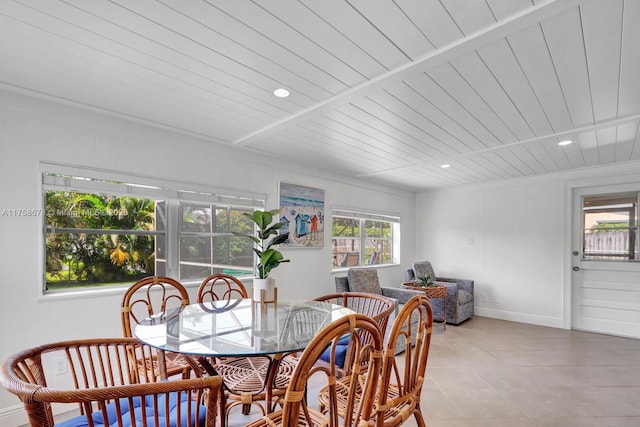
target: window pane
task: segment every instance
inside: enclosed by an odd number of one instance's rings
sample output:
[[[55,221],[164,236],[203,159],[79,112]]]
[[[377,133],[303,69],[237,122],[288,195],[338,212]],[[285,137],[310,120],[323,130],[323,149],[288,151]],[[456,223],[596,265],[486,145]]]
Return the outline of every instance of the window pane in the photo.
[[[46,236],[47,245],[46,262],[46,286],[48,290],[123,283],[130,283],[146,276],[155,274],[154,244],[155,236],[141,236],[117,234],[63,233],[55,233],[49,232]]]
[[[583,201],[583,219],[584,223],[583,242],[583,260],[638,260],[637,235],[637,193],[629,194],[585,197]]]
[[[337,217],[333,219],[332,234],[333,237],[359,237],[360,233],[360,220],[353,218],[347,218]]]
[[[121,196],[64,191],[46,190],[45,194],[46,226],[46,255],[45,284],[47,290],[124,283],[129,283],[145,276],[155,274],[155,222],[156,210],[155,201],[150,199]]]
[[[211,205],[205,204],[181,203],[180,232],[211,232]]]
[[[235,276],[244,275],[250,275],[254,273],[254,261],[253,242],[249,239],[235,236],[231,233],[238,232],[245,234],[253,234],[254,227],[252,219],[245,216],[244,213],[252,213],[253,209],[244,207],[222,206],[199,203],[184,203],[180,204],[181,219],[180,254],[180,279],[204,279],[208,274],[217,273],[231,274]]]
[[[360,253],[360,239],[332,239],[333,265],[334,268],[341,267],[348,267],[360,265],[359,255]]]

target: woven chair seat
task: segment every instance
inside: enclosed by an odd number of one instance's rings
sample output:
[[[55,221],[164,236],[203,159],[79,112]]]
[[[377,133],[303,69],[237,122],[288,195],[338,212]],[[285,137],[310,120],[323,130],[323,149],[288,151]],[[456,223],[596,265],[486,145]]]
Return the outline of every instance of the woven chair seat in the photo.
[[[248,405],[253,403],[259,407],[264,415],[267,409],[260,402],[267,400],[267,392],[268,370],[273,362],[269,356],[257,357],[223,358],[213,365],[215,371],[223,380],[225,392],[229,401],[227,409],[238,404]],[[272,405],[278,403],[279,399],[283,396],[296,363],[296,359],[292,357],[284,357],[278,364],[277,371],[273,380],[271,400]]]

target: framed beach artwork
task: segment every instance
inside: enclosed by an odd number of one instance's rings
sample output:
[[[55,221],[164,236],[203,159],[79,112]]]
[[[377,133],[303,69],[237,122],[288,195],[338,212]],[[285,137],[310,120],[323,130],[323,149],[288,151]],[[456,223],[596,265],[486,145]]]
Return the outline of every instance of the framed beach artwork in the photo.
[[[280,200],[280,221],[287,224],[281,228],[281,233],[289,232],[289,239],[282,245],[290,247],[323,247],[324,241],[324,190],[303,186],[280,182],[279,196]]]

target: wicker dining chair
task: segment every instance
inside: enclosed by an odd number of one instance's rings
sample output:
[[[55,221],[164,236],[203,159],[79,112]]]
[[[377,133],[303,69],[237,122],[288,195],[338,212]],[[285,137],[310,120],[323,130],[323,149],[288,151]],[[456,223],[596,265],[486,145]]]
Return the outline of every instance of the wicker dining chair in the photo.
[[[367,425],[375,417],[373,408],[379,375],[363,375],[359,368],[366,366],[373,372],[380,372],[383,344],[383,339],[377,322],[368,316],[361,314],[350,314],[331,323],[321,330],[301,354],[286,391],[282,408],[247,425],[249,427],[282,426],[290,427],[305,426],[352,426]],[[354,346],[354,355],[348,376],[343,377],[359,384],[358,395],[354,393],[344,396],[347,405],[339,418],[337,408],[338,400],[336,387],[338,375],[335,360],[338,341],[345,335],[351,335]],[[326,394],[329,398],[328,406],[330,410],[323,413],[309,405],[306,397],[307,381],[314,375],[314,383],[325,384]],[[320,365],[315,364],[327,347],[331,351],[331,363]]]
[[[161,315],[172,309],[178,309],[190,303],[188,292],[182,284],[176,280],[168,277],[151,276],[139,280],[127,289],[123,297],[121,308],[121,317],[122,329],[124,337],[134,337],[133,331],[136,325],[146,318]],[[184,379],[189,378],[191,367],[183,355],[156,350],[161,359],[157,358],[143,362],[153,364],[153,371],[146,366],[139,366],[140,373],[153,373],[153,381],[164,378],[179,375]]]
[[[271,411],[276,402],[283,396],[295,363],[290,358],[282,359],[280,354],[270,356],[230,357],[212,359],[211,363],[217,375],[222,378],[224,392],[220,400],[220,409],[222,425],[226,425],[230,411],[233,407],[242,406],[242,413],[246,415],[250,413],[251,405],[257,406],[263,415]],[[225,308],[220,303],[225,301],[231,302],[235,299],[247,298],[248,294],[242,282],[233,276],[222,274],[213,274],[203,280],[197,292],[198,303],[217,302],[216,307]],[[271,369],[274,365],[278,369]]]
[[[220,377],[203,377],[157,382],[145,382],[154,376],[150,373],[141,376],[135,360],[149,360],[155,357],[155,350],[133,338],[103,338],[68,341],[43,345],[22,351],[8,358],[0,369],[0,384],[22,401],[32,427],[64,427],[84,425],[93,427],[134,425],[138,427],[179,427],[216,426],[217,412],[217,402],[221,385]],[[57,404],[76,404],[77,416],[56,424],[52,407]],[[65,373],[59,374],[63,362]],[[57,384],[71,384],[67,388]]]
[[[375,418],[375,425],[379,427],[401,426],[413,414],[419,427],[426,427],[420,404],[420,398],[424,382],[433,326],[433,314],[431,305],[426,295],[416,295],[404,304],[393,324],[385,347],[382,367],[374,409],[376,413]],[[338,393],[337,410],[340,415],[348,414],[355,389],[356,396],[361,393],[359,383],[355,382],[352,375],[339,379],[337,385]],[[324,413],[333,412],[333,391],[326,387],[320,391],[318,398],[320,410]],[[396,342],[403,339],[407,347],[403,354],[395,357]]]
[[[396,305],[394,300],[377,294],[354,292],[344,292],[326,295],[316,298],[315,301],[327,302],[346,307],[358,313],[361,313],[373,318],[378,324],[384,340],[384,335],[390,315],[395,309]],[[354,350],[348,336],[341,339],[338,348],[339,357],[337,359],[338,376],[343,376],[349,372],[345,371],[351,366],[354,355]],[[328,355],[322,355],[320,359],[328,363]]]

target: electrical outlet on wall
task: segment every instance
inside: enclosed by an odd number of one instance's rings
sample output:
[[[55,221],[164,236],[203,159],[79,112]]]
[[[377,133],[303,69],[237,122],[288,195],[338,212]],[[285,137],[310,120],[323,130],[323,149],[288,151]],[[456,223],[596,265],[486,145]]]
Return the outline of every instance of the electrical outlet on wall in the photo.
[[[63,357],[59,357],[54,360],[54,371],[55,375],[59,375],[66,374],[68,371],[67,360]]]

